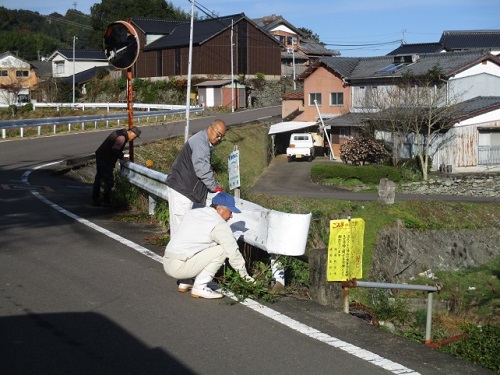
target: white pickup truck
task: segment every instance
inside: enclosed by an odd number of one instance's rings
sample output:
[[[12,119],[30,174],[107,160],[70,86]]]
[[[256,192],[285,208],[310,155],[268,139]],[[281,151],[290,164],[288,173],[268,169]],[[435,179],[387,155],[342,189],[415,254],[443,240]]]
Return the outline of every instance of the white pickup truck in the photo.
[[[312,161],[315,156],[314,140],[311,133],[293,133],[290,138],[289,146],[286,151],[287,155],[288,162],[298,159],[307,159],[309,162]]]

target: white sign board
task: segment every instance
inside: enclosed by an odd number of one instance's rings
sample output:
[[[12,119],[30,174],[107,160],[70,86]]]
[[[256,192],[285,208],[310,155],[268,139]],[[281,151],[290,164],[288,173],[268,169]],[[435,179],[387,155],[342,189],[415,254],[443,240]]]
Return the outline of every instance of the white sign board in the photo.
[[[229,186],[229,190],[233,190],[239,187],[240,187],[240,180],[239,157],[239,150],[236,150],[231,153],[228,158],[228,164]]]

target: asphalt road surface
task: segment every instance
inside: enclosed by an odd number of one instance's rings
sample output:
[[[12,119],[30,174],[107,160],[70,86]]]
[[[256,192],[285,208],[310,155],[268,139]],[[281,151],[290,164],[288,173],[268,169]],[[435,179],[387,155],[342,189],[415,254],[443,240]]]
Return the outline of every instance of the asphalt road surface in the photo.
[[[0,142],[0,366],[2,374],[337,374],[484,374],[491,372],[424,346],[384,332],[355,317],[306,301],[287,299],[267,306],[253,301],[238,303],[229,297],[219,300],[200,300],[177,292],[175,281],[165,275],[161,263],[161,251],[146,239],[158,230],[148,223],[134,224],[112,220],[113,208],[94,208],[88,204],[91,190],[90,184],[50,173],[64,167],[59,161],[91,154],[108,133],[100,131],[48,137]],[[183,123],[144,126],[140,143],[184,131]],[[230,125],[280,112],[279,107],[224,115]],[[193,129],[205,127],[211,119],[193,120]]]
[[[289,162],[287,160],[286,155],[279,155],[272,160],[264,173],[255,184],[254,192],[279,195],[289,195],[310,198],[324,198],[354,201],[373,201],[378,199],[378,193],[362,192],[354,192],[327,185],[319,185],[312,182],[310,178],[310,171],[312,166],[316,164],[324,164],[339,163],[339,160],[330,160],[326,157],[317,157],[311,162],[307,162],[306,160]],[[417,200],[424,201],[475,202],[477,203],[498,202],[498,198],[494,197],[467,196],[445,195],[438,195],[434,194],[424,195],[397,193],[395,199],[397,201],[412,201]]]

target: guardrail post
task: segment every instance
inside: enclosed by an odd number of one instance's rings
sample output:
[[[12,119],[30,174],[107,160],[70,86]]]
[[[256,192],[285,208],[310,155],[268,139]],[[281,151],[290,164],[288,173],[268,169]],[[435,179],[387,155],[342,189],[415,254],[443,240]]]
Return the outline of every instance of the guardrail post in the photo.
[[[157,197],[151,194],[150,193],[148,197],[149,209],[149,215],[151,215],[151,216],[155,214],[155,212],[157,201]]]
[[[285,286],[285,272],[283,267],[281,263],[276,256],[277,255],[272,255],[271,258],[271,264],[272,278],[274,278],[277,284],[278,282],[283,286]]]
[[[425,344],[429,344],[431,341],[431,336],[432,316],[432,306],[433,292],[428,292],[427,306],[426,325]]]

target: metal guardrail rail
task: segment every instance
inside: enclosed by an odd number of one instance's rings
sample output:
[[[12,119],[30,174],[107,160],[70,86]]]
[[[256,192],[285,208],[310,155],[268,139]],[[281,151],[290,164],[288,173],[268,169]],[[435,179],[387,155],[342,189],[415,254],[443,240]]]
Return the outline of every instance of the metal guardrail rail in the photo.
[[[23,137],[25,128],[38,127],[38,135],[41,135],[41,126],[54,126],[53,131],[56,135],[57,125],[68,125],[68,131],[71,131],[72,124],[81,124],[81,129],[85,129],[85,123],[93,123],[96,129],[98,122],[106,122],[106,127],[109,126],[109,121],[118,121],[118,125],[122,119],[128,120],[128,113],[120,113],[116,114],[97,115],[81,116],[54,117],[38,119],[21,119],[0,121],[0,128],[2,131],[2,138],[6,139],[6,129],[20,129],[20,136]],[[157,111],[135,112],[133,115],[134,119],[137,119],[137,125],[140,125],[141,119],[145,118],[148,124],[153,117],[156,124],[161,117],[166,122],[167,116],[185,115],[185,107],[182,109],[177,109]],[[205,108],[199,107],[190,109],[191,113],[199,114],[203,112]]]
[[[403,284],[374,282],[370,282],[354,280],[350,280],[341,283],[344,291],[344,312],[349,313],[349,299],[348,301],[349,293],[348,294],[349,288],[354,287],[376,288],[383,289],[392,289],[409,290],[426,291],[427,293],[426,329],[425,338],[425,344],[429,345],[431,341],[432,313],[432,307],[433,293],[441,291],[441,287],[438,285],[434,286],[424,285]]]
[[[263,250],[270,254],[292,256],[302,256],[305,252],[311,217],[311,213],[305,214],[291,214],[268,209],[248,201],[235,197],[237,207],[241,210],[241,213],[233,213],[233,218],[228,221],[235,237],[243,240],[244,242]],[[169,187],[165,184],[167,175],[150,169],[131,162],[121,162],[119,173],[131,183],[149,193],[150,197],[150,214],[154,213],[155,204],[158,199],[168,201]],[[208,198],[210,202],[213,195],[212,193]]]

